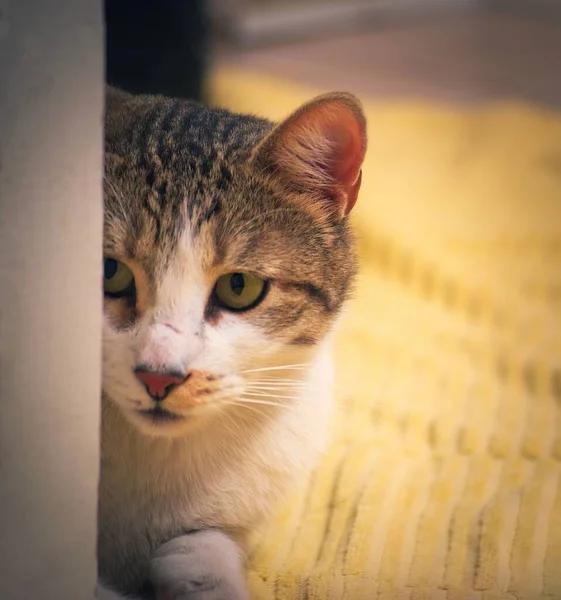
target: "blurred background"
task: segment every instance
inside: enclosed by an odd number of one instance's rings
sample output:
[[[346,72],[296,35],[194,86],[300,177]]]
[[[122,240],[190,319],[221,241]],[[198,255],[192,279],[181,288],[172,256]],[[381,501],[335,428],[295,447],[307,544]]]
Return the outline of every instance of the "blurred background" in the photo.
[[[289,77],[320,89],[345,89],[375,97],[413,96],[465,102],[498,97],[526,99],[550,106],[561,104],[561,79],[554,75],[554,65],[561,65],[561,4],[552,0],[185,0],[105,0],[106,8],[109,81],[133,91],[158,91],[199,99],[203,98],[205,76],[212,67],[233,66],[267,74]]]
[[[457,101],[470,101],[497,96],[520,97],[558,106],[561,102],[561,79],[553,76],[552,64],[561,65],[561,45],[560,12],[553,3],[540,5],[539,1],[448,0],[444,2],[419,0],[370,0],[359,2],[351,0],[275,0],[230,1],[230,10],[216,11],[219,0],[215,4],[215,17],[224,21],[224,35],[217,38],[212,59],[217,64],[231,64],[291,77],[321,88],[347,89],[372,96],[424,96]]]

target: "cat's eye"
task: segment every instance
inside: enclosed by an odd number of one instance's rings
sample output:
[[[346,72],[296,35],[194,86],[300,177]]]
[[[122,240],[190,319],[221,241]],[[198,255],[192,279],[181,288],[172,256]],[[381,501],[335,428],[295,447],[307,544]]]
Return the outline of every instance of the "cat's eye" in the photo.
[[[121,297],[130,295],[134,290],[134,276],[131,270],[123,263],[111,258],[104,258],[104,290],[105,294],[111,297]]]
[[[219,278],[215,287],[215,295],[219,303],[226,308],[237,311],[247,310],[256,306],[264,297],[268,289],[267,281],[256,276],[245,273],[236,272],[225,275]]]

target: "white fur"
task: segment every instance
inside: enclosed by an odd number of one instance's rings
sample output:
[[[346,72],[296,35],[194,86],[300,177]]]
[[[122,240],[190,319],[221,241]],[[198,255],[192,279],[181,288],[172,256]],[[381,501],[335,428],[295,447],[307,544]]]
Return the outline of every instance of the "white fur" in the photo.
[[[316,347],[286,347],[234,313],[224,314],[216,327],[204,322],[203,311],[212,283],[207,278],[190,238],[185,240],[184,251],[162,276],[156,306],[145,313],[133,331],[115,331],[107,318],[103,324],[103,388],[110,400],[104,400],[103,421],[102,470],[100,490],[100,563],[102,573],[111,580],[124,578],[123,584],[132,586],[148,576],[147,566],[154,557],[145,535],[161,540],[181,539],[186,531],[213,527],[226,531],[241,543],[246,533],[268,514],[287,490],[313,467],[324,447],[333,405],[331,388],[333,367],[329,339]],[[155,405],[132,371],[139,362],[158,368],[183,368],[206,371],[223,377],[223,388],[208,402],[191,410],[184,431],[169,433],[164,426],[149,425],[136,410]],[[277,401],[279,406],[256,404],[234,404],[250,383],[264,376],[279,378],[279,382],[296,381],[306,385],[284,393],[272,391],[263,400]],[[308,363],[308,368],[243,373],[245,370]],[[225,567],[218,555],[216,569]]]
[[[163,589],[169,598],[191,598],[195,595],[199,600],[247,600],[248,594],[243,575],[242,555],[237,544],[220,531],[210,529],[178,537],[162,545],[156,552],[151,562],[150,579],[158,589]]]

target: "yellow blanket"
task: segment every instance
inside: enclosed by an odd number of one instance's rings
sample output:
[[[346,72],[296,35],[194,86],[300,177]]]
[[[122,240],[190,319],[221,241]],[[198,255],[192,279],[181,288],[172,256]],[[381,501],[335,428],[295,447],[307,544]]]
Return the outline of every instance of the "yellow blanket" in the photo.
[[[372,102],[363,98],[369,123],[369,148],[363,173],[363,187],[353,218],[360,238],[362,269],[356,300],[351,304],[338,341],[338,394],[340,413],[330,452],[307,488],[296,494],[270,527],[253,541],[249,576],[256,600],[439,600],[531,600],[561,598],[561,116],[518,103],[490,104],[478,109],[453,109],[420,102]],[[267,77],[243,72],[215,72],[212,84],[214,101],[232,109],[280,119],[317,92]]]

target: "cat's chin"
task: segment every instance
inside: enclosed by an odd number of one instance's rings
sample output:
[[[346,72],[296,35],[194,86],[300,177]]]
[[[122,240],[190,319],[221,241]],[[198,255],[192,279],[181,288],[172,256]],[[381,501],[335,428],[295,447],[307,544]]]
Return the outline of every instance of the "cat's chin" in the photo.
[[[150,437],[173,438],[182,437],[200,428],[202,424],[203,418],[198,415],[180,415],[157,407],[149,410],[137,410],[133,412],[127,412],[128,419],[136,429],[142,434]]]

